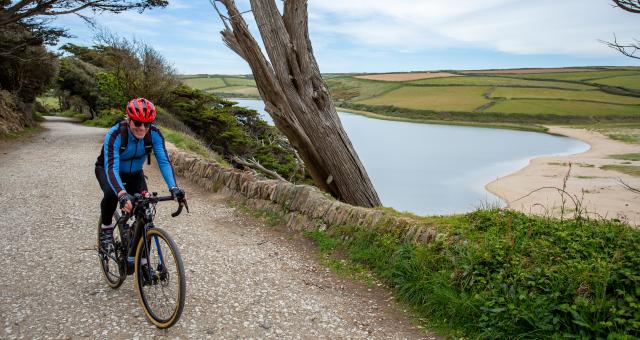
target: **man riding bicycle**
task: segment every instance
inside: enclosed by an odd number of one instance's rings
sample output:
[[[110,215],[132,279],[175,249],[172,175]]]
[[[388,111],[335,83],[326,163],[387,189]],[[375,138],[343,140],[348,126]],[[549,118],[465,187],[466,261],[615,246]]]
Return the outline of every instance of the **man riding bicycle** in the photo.
[[[159,129],[151,124],[156,117],[156,108],[149,100],[142,98],[135,98],[128,103],[125,110],[126,114],[126,119],[110,128],[106,135],[101,153],[95,164],[95,173],[100,186],[104,194],[101,204],[101,227],[100,238],[101,248],[106,249],[113,241],[114,222],[112,218],[119,201],[120,207],[126,213],[131,213],[133,194],[142,192],[148,189],[142,169],[145,161],[153,149],[158,166],[167,185],[174,199],[183,200],[186,193],[177,186],[173,169],[166,148],[163,136]]]

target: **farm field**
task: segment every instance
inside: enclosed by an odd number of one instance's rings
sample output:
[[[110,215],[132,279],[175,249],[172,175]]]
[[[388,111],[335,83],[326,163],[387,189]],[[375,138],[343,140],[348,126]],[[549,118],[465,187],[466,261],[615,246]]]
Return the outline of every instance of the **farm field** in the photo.
[[[395,73],[381,74],[367,75],[355,76],[355,78],[364,79],[374,80],[391,81],[409,81],[413,80],[433,78],[448,77],[454,77],[459,75],[446,72],[414,72],[410,73]]]
[[[254,80],[243,76],[211,76],[203,75],[201,76],[184,76],[182,80],[185,84],[193,88],[220,95],[226,97],[246,97],[259,98],[259,94]]]
[[[493,113],[516,113],[535,114],[556,115],[560,121],[563,116],[572,116],[605,117],[609,118],[612,116],[636,116],[640,120],[640,106],[620,105],[616,104],[587,102],[581,101],[559,100],[514,99],[499,102],[483,111]]]
[[[549,79],[568,81],[581,81],[602,79],[614,77],[636,75],[640,75],[640,70],[636,71],[618,70],[604,70],[602,71],[562,72],[543,73],[533,74],[505,74],[501,76],[520,78],[536,79],[551,80]]]
[[[193,88],[202,90],[206,89],[217,88],[226,86],[226,85],[222,78],[189,78],[182,80],[185,84]]]
[[[531,117],[531,121],[540,122],[576,124],[597,122],[599,116],[609,122],[627,122],[637,116],[640,120],[640,67],[615,67],[577,68],[453,71],[414,72],[373,74],[326,74],[325,79],[336,105],[347,108],[362,105],[360,109],[388,116],[393,119],[406,118],[416,119],[416,112],[431,112],[450,120],[475,121],[501,123],[508,118],[513,122],[515,118],[509,114]],[[190,86],[225,97],[237,97],[260,98],[254,80],[247,76],[199,75],[184,77],[184,82]],[[453,116],[446,113],[459,113]]]
[[[532,69],[512,70],[465,71],[448,71],[459,76],[393,82],[359,79],[350,75],[332,76],[327,82],[334,99],[338,104],[351,109],[368,111],[395,119],[403,118],[416,119],[417,112],[430,112],[441,113],[430,118],[462,121],[499,123],[519,121],[525,129],[534,122],[578,124],[588,124],[600,121],[599,117],[609,122],[628,122],[636,117],[640,118],[640,68],[601,68]]]
[[[500,87],[491,93],[491,98],[522,99],[558,99],[584,101],[590,101],[617,104],[621,104],[640,105],[640,97],[621,96],[609,94],[597,90],[581,91],[563,90],[539,88],[526,88]]]
[[[455,86],[439,87],[429,87],[406,86],[387,92],[374,98],[358,101],[358,103],[369,105],[391,105],[403,108],[416,109],[427,109],[437,111],[472,111],[481,106],[491,102],[482,95],[489,90],[489,87],[459,87]]]
[[[640,75],[632,75],[630,76],[623,76],[601,79],[593,81],[593,83],[601,84],[611,86],[622,87],[635,90],[640,90]]]
[[[489,70],[474,70],[462,71],[459,73],[468,74],[526,74],[547,73],[551,73],[558,72],[556,73],[567,72],[580,72],[595,71],[599,69],[593,68],[524,68],[522,69],[511,69]]]
[[[598,89],[592,85],[553,81],[542,81],[492,76],[463,76],[461,77],[454,77],[427,79],[409,82],[413,85],[455,85],[500,86],[516,86],[531,87],[554,88],[561,88],[583,90]]]

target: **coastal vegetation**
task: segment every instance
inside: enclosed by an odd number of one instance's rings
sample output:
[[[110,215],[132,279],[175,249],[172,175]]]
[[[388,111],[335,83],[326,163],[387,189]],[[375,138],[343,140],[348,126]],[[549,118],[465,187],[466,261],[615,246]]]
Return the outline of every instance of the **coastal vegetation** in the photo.
[[[395,298],[410,308],[421,323],[430,329],[436,329],[446,336],[483,339],[492,338],[633,338],[640,335],[640,279],[637,274],[640,263],[640,232],[619,219],[591,219],[585,216],[579,207],[567,204],[563,218],[528,216],[520,212],[486,206],[468,214],[424,217],[390,211],[408,224],[435,231],[435,238],[427,242],[412,242],[406,238],[407,229],[393,228],[383,222],[370,229],[349,225],[329,225],[323,220],[315,221],[316,228],[303,234],[317,245],[320,261],[339,274],[364,280],[366,284],[382,281],[393,289]],[[287,206],[282,213],[264,208],[253,213],[268,218],[270,225],[285,225]]]

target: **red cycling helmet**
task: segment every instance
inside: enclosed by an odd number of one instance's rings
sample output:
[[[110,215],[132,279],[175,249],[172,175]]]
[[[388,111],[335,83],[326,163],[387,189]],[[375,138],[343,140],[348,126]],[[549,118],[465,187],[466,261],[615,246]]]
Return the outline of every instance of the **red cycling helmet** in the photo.
[[[136,121],[145,122],[152,122],[156,117],[156,110],[154,104],[148,100],[144,98],[135,98],[130,101],[127,105],[125,110],[128,118]]]

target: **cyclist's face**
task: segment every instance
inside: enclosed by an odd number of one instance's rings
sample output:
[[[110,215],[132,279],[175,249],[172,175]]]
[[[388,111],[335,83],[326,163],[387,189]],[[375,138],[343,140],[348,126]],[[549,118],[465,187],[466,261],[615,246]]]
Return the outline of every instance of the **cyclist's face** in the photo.
[[[141,126],[137,127],[133,120],[129,120],[129,125],[130,129],[134,135],[137,139],[143,139],[147,132],[148,126],[145,126],[145,124],[138,124]]]

